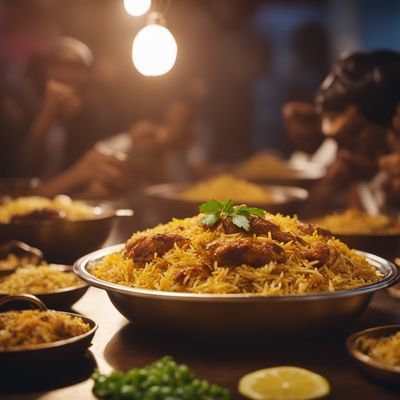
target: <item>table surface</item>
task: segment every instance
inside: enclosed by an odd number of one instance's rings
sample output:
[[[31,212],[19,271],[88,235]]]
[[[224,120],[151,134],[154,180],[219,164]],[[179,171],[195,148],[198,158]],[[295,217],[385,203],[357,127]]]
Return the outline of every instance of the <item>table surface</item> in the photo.
[[[4,384],[0,384],[0,400],[18,400],[39,399],[44,400],[79,399],[95,399],[91,392],[92,382],[89,377],[96,365],[103,372],[108,372],[114,369],[126,370],[135,367],[140,367],[165,355],[172,355],[178,362],[187,364],[201,377],[229,388],[232,393],[232,399],[241,399],[236,389],[238,380],[245,374],[254,370],[267,367],[283,365],[294,365],[310,369],[323,375],[331,382],[331,393],[327,399],[400,399],[400,391],[383,386],[368,379],[359,371],[345,351],[344,341],[349,332],[369,327],[400,322],[400,303],[392,298],[385,292],[377,293],[368,309],[354,325],[338,336],[306,341],[289,341],[285,343],[278,343],[271,340],[263,341],[261,331],[259,344],[242,342],[234,344],[206,343],[195,341],[160,337],[156,339],[142,333],[117,312],[103,290],[91,288],[74,307],[74,311],[81,313],[95,320],[99,326],[90,349],[90,354],[80,362],[72,366],[65,366],[46,375],[35,378],[35,386],[31,386],[24,381],[26,375],[19,377],[18,381],[8,383],[8,393],[4,393]]]

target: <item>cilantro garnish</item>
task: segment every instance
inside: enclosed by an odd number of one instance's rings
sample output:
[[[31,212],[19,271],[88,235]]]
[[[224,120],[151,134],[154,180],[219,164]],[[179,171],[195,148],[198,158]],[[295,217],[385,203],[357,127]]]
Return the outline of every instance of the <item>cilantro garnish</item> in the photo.
[[[234,225],[249,232],[250,226],[250,219],[252,215],[264,218],[265,216],[265,211],[254,207],[249,207],[243,204],[243,205],[234,206],[232,199],[225,201],[219,201],[212,199],[200,205],[199,210],[200,212],[206,214],[202,217],[201,222],[206,225],[213,225],[219,220],[225,217],[230,219]]]

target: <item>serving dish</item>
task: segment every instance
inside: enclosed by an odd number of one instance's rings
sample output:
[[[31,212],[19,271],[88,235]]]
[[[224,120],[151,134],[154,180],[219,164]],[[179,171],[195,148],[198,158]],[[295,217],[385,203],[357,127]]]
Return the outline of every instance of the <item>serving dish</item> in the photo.
[[[89,268],[91,264],[114,252],[122,250],[124,243],[94,252],[83,257],[74,264],[74,270],[77,275],[91,285],[106,290],[111,301],[120,313],[136,324],[155,332],[162,331],[177,332],[203,338],[240,338],[252,336],[260,338],[273,337],[304,337],[304,335],[318,335],[339,330],[357,318],[367,307],[374,293],[395,283],[398,278],[397,268],[390,262],[377,256],[359,251],[372,264],[384,275],[383,279],[373,284],[350,290],[345,290],[329,293],[281,296],[244,295],[237,294],[217,295],[167,292],[134,288],[111,283],[97,278],[90,273]]]
[[[324,176],[326,170],[324,166],[318,163],[309,161],[300,163],[292,162],[272,156],[267,154],[259,153],[243,163],[237,165],[233,170],[234,174],[239,177],[255,182],[267,184],[282,185],[299,186],[307,188]],[[254,164],[251,168],[245,167],[246,163]],[[257,171],[253,169],[258,161]]]
[[[360,349],[360,338],[365,337],[377,338],[389,336],[400,331],[400,324],[396,324],[394,325],[389,325],[371,328],[357,332],[349,337],[346,341],[346,348],[349,354],[356,362],[359,367],[367,374],[373,378],[386,383],[398,385],[400,384],[400,366],[394,366],[381,363],[373,359],[362,351]]]
[[[0,244],[0,276],[7,275],[13,273],[18,268],[27,263],[31,265],[37,265],[41,263],[43,259],[43,253],[38,249],[28,245],[26,243],[14,240],[13,240]],[[13,263],[6,260],[11,254],[13,257]]]
[[[23,366],[29,365],[30,368],[40,367],[49,367],[71,361],[83,355],[91,344],[94,335],[98,325],[92,320],[79,314],[56,311],[74,317],[79,317],[90,326],[90,330],[80,335],[70,338],[50,343],[41,344],[28,349],[18,349],[0,350],[0,361],[1,365],[14,369]],[[31,295],[16,295],[6,297],[0,300],[0,308],[6,304],[17,301],[22,301],[30,303],[40,310],[44,311],[48,310],[44,303],[36,297]]]
[[[149,186],[144,190],[145,196],[151,201],[153,208],[159,215],[160,223],[169,220],[173,217],[178,218],[184,218],[198,213],[198,207],[201,200],[188,200],[180,198],[180,193],[191,187],[195,183],[168,183]],[[308,191],[304,188],[288,186],[262,185],[260,186],[269,193],[273,198],[273,200],[263,202],[245,201],[248,206],[260,208],[272,213],[294,214],[298,211],[308,198]]]
[[[86,292],[89,286],[86,282],[82,281],[81,285],[77,286],[67,287],[58,289],[44,293],[36,293],[33,295],[43,302],[47,307],[51,309],[64,310],[68,309],[82,297]],[[73,274],[72,266],[64,265],[59,265],[51,264],[50,267]],[[10,295],[6,293],[0,293],[0,300]]]
[[[121,217],[129,217],[133,216],[133,211],[125,209],[114,209],[109,203],[101,203],[85,202],[95,207],[96,215],[92,218],[72,221],[70,220],[51,220],[37,221],[31,220],[21,221],[17,223],[0,223],[0,242],[5,242],[11,240],[19,240],[27,243],[42,250],[46,259],[52,262],[67,263],[71,263],[84,254],[99,248],[107,239],[110,233],[116,218]]]

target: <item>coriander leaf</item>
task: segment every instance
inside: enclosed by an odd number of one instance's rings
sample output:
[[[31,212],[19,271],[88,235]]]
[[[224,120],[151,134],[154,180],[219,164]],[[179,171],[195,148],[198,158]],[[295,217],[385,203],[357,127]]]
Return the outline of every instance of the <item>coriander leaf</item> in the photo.
[[[231,199],[230,199],[225,202],[224,203],[222,211],[227,214],[231,214],[234,210],[233,204],[233,200]]]
[[[247,211],[249,214],[264,218],[265,216],[265,211],[261,209],[254,207],[241,206],[239,207],[240,211]]]
[[[234,213],[231,215],[240,215],[244,216],[249,219],[251,216],[251,215],[247,210],[243,209],[235,209]]]
[[[223,203],[218,201],[214,199],[213,199],[211,200],[210,200],[201,204],[199,208],[199,211],[202,213],[212,213],[219,212],[223,209],[224,205]]]
[[[218,213],[208,213],[202,217],[201,222],[206,225],[212,225],[218,221],[220,214]]]
[[[236,215],[232,215],[231,219],[234,225],[247,231],[250,229],[250,225],[249,218],[243,215],[242,215],[234,214]]]

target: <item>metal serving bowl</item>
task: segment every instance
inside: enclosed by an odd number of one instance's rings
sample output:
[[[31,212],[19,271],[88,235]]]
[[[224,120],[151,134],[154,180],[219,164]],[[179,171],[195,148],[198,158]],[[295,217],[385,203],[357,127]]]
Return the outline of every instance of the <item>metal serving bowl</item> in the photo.
[[[67,339],[54,342],[37,345],[30,348],[18,349],[0,350],[0,364],[9,368],[15,368],[22,367],[27,365],[31,368],[56,365],[73,360],[83,355],[90,345],[98,325],[92,320],[79,314],[61,312],[74,317],[79,317],[90,326],[90,330],[83,334]],[[41,310],[45,311],[47,308],[39,299],[34,296],[28,295],[9,296],[0,300],[0,306],[10,302],[21,301],[27,301],[34,305]]]
[[[272,170],[266,171],[264,175],[260,174],[254,175],[235,172],[238,177],[254,182],[266,184],[298,186],[308,188],[325,176],[326,170],[321,164],[313,162],[308,162],[304,164],[295,166],[286,161],[287,174],[281,175]]]
[[[149,199],[153,208],[159,215],[161,221],[169,221],[172,217],[179,218],[184,218],[197,214],[199,205],[202,201],[187,200],[180,197],[181,192],[193,186],[196,183],[169,183],[165,184],[153,185],[146,188],[144,192]],[[285,186],[263,185],[259,185],[273,197],[272,201],[257,202],[246,200],[245,203],[249,206],[260,208],[272,213],[295,214],[308,198],[308,190],[298,187]]]
[[[370,376],[383,382],[400,385],[400,366],[392,366],[380,363],[376,361],[360,350],[359,338],[364,337],[371,337],[373,338],[386,337],[400,331],[400,324],[395,325],[388,325],[367,329],[356,333],[350,336],[346,341],[346,347],[349,354],[356,362],[361,369]]]
[[[167,292],[134,288],[111,283],[94,277],[89,271],[90,264],[98,261],[105,256],[122,249],[124,245],[117,245],[91,253],[83,257],[75,263],[74,270],[83,280],[96,287],[106,290],[113,305],[129,320],[155,332],[162,331],[178,332],[199,337],[209,337],[238,338],[251,336],[266,337],[315,335],[341,329],[359,316],[365,309],[371,300],[373,293],[394,283],[398,277],[398,270],[392,263],[374,255],[361,252],[384,276],[379,282],[359,288],[328,293],[300,295],[270,296],[231,294],[222,295]]]
[[[65,220],[31,221],[27,221],[15,223],[0,223],[0,242],[5,242],[11,240],[19,240],[27,243],[42,250],[46,259],[52,262],[67,263],[71,263],[81,256],[100,247],[107,239],[112,229],[115,218],[120,217],[133,216],[133,210],[118,209],[116,210],[110,205],[105,203],[97,204],[86,202],[91,205],[95,206],[98,212],[93,218],[75,221]]]
[[[44,293],[36,293],[33,295],[43,302],[48,308],[60,310],[61,309],[65,310],[68,309],[75,303],[84,295],[87,290],[89,286],[86,282],[81,281],[81,285],[77,286],[67,287],[51,291]],[[71,266],[65,265],[56,265],[52,264],[54,265],[49,265],[53,268],[73,274],[74,273]],[[8,294],[0,292],[0,300],[4,298],[9,296]]]

